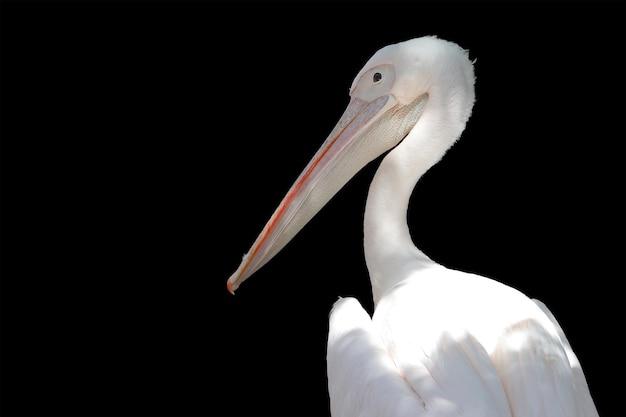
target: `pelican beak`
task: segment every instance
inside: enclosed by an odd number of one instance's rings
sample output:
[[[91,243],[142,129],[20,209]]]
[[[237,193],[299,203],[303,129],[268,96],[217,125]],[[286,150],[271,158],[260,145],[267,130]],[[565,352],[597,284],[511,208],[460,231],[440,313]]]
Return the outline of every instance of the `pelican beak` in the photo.
[[[259,235],[249,251],[243,258],[241,264],[228,280],[227,288],[233,294],[240,284],[276,255],[347,182],[362,168],[371,161],[399,143],[414,126],[422,112],[427,100],[427,95],[420,96],[414,102],[404,106],[400,105],[393,95],[383,95],[371,101],[366,101],[356,97],[352,97],[343,115],[333,130],[292,186]]]

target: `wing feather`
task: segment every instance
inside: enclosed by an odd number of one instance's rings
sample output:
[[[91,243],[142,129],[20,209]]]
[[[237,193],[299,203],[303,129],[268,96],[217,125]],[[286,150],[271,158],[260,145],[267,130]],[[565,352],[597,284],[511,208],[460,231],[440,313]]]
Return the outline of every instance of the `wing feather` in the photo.
[[[422,361],[440,388],[440,392],[436,397],[425,400],[433,403],[433,411],[438,411],[433,415],[437,415],[441,412],[447,412],[451,415],[476,416],[493,416],[510,417],[511,413],[508,402],[496,369],[484,347],[471,335],[465,331],[456,333],[446,331],[440,337],[434,350]]]
[[[424,404],[410,388],[391,359],[378,335],[374,333],[370,317],[355,298],[340,298],[334,305],[330,315],[327,354],[327,366],[331,413],[333,417],[380,416],[417,416],[424,415]]]
[[[466,333],[457,338],[449,332],[442,333],[431,351],[426,354],[419,349],[412,349],[415,354],[399,358],[394,362],[381,338],[375,329],[369,316],[354,298],[343,298],[335,303],[330,315],[327,361],[331,413],[334,417],[349,416],[434,416],[442,417],[462,416],[511,416],[504,391],[499,380],[497,372],[484,348],[471,336]]]
[[[499,339],[492,357],[495,364],[498,369],[513,415],[525,416],[566,417],[579,416],[572,382],[572,372],[564,349],[559,341],[534,319],[528,319],[515,324],[508,327]]]
[[[553,323],[566,354],[572,371],[572,375],[575,394],[575,402],[581,416],[588,417],[597,417],[599,416],[593,400],[584,374],[580,363],[577,357],[574,353],[568,340],[563,330],[554,316],[544,303],[536,299],[532,299],[548,317]]]

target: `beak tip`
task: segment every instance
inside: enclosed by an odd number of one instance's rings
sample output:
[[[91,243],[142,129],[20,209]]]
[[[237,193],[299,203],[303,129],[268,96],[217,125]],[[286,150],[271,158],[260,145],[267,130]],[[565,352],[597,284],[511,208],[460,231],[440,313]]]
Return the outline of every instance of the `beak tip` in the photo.
[[[234,292],[235,288],[234,290],[230,277],[227,282],[227,287],[228,293],[229,291],[232,295],[236,294]]]

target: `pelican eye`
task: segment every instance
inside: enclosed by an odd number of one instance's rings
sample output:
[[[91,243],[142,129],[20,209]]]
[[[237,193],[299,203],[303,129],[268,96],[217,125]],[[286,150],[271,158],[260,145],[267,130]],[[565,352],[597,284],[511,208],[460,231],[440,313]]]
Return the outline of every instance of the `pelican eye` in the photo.
[[[382,74],[379,72],[377,72],[373,74],[373,78],[372,78],[374,83],[377,83],[381,81],[382,79]]]

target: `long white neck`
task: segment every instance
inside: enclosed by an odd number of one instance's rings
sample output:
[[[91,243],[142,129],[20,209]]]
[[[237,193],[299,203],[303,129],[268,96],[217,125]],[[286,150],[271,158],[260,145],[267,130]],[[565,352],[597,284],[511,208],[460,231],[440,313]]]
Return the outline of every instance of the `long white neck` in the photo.
[[[365,257],[370,276],[375,306],[385,293],[417,270],[434,265],[433,261],[417,248],[412,241],[407,224],[407,211],[409,200],[413,190],[421,176],[439,160],[460,135],[469,116],[474,99],[473,87],[468,91],[464,91],[463,100],[458,100],[459,96],[453,98],[446,94],[440,94],[435,87],[429,91],[429,99],[422,115],[416,125],[406,138],[383,159],[371,183],[365,209],[364,224],[364,235]]]

